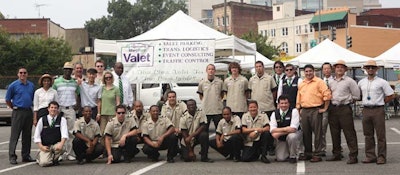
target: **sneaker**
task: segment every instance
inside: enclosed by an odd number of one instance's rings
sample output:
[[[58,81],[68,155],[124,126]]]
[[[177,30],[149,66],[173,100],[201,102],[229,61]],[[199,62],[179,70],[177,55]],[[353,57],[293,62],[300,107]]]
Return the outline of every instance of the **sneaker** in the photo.
[[[67,156],[67,160],[72,161],[76,160],[77,159],[73,156],[69,155]]]

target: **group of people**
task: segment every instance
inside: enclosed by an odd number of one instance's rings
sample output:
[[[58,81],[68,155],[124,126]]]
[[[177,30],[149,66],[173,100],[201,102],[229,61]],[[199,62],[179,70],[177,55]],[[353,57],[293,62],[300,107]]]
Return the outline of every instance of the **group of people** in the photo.
[[[326,159],[328,161],[339,161],[343,158],[340,135],[343,130],[349,150],[347,164],[358,164],[358,146],[356,133],[354,127],[352,107],[356,100],[362,100],[363,108],[363,130],[365,137],[365,149],[366,157],[362,163],[386,164],[385,114],[384,105],[394,99],[394,93],[388,82],[376,76],[378,68],[375,61],[370,60],[363,65],[368,76],[357,83],[346,75],[347,67],[345,61],[339,60],[333,65],[326,63],[322,65],[324,78],[315,77],[315,68],[308,64],[304,68],[305,79],[301,79],[296,72],[296,66],[278,61],[274,64],[274,75],[267,74],[261,61],[255,63],[256,74],[249,79],[241,75],[241,66],[237,63],[230,63],[228,68],[230,76],[224,80],[217,77],[214,64],[209,64],[206,68],[207,77],[200,81],[197,92],[202,102],[202,109],[197,108],[196,102],[191,99],[185,103],[177,100],[177,94],[172,90],[166,93],[166,100],[162,107],[153,104],[146,113],[140,100],[134,101],[131,87],[127,78],[123,73],[123,63],[117,62],[114,67],[114,72],[104,71],[104,61],[97,60],[94,68],[88,68],[86,76],[82,74],[82,64],[65,63],[63,76],[56,78],[53,84],[53,77],[45,73],[39,80],[40,88],[35,91],[33,83],[27,80],[28,74],[26,68],[20,68],[17,74],[19,78],[9,85],[6,96],[7,105],[13,109],[9,153],[10,164],[17,164],[16,145],[22,132],[22,162],[37,161],[40,166],[58,165],[61,159],[76,160],[80,165],[98,158],[106,158],[106,163],[129,162],[140,152],[136,145],[143,143],[142,151],[151,161],[158,161],[160,156],[159,150],[167,150],[167,162],[173,163],[178,153],[185,162],[196,161],[195,145],[200,144],[200,162],[214,162],[208,156],[208,150],[210,146],[229,160],[247,162],[260,160],[265,163],[270,163],[267,155],[276,156],[275,160],[295,163],[299,160],[307,160],[318,163],[326,153],[326,131],[329,123],[333,145],[332,152],[333,156]],[[34,141],[40,149],[35,160],[30,155],[32,125],[36,126],[34,136]],[[214,124],[216,134],[214,139],[209,140],[210,124],[212,120]],[[374,135],[376,130],[378,145],[377,155]],[[335,76],[331,76],[333,68]],[[225,107],[222,100],[226,100]]]

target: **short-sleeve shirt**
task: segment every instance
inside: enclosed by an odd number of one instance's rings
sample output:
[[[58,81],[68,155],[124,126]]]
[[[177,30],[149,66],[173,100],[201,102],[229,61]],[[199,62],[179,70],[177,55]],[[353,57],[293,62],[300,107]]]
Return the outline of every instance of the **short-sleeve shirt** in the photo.
[[[225,79],[224,83],[223,90],[227,92],[226,100],[227,104],[227,106],[231,107],[233,113],[234,112],[243,112],[247,111],[247,98],[245,92],[248,91],[248,80],[240,74],[236,79],[231,76],[226,79]]]
[[[228,122],[224,119],[220,120],[217,127],[216,132],[216,134],[222,135],[226,133],[229,133],[237,129],[241,129],[241,121],[239,117],[235,115],[234,115],[230,118],[232,119]],[[224,141],[228,141],[231,136],[224,136]]]
[[[187,107],[185,103],[183,102],[177,102],[177,103],[174,108],[170,106],[168,101],[162,106],[161,115],[162,116],[166,117],[173,123],[174,127],[179,128],[180,120],[180,119],[183,115],[183,114],[187,109]]]
[[[58,96],[58,103],[62,106],[68,107],[76,104],[76,94],[79,94],[79,88],[77,82],[73,79],[67,80],[62,77],[58,77],[54,82],[53,87],[57,92]]]
[[[100,99],[101,99],[102,91],[102,86],[97,84],[95,84],[91,85],[86,82],[83,82],[80,86],[81,105],[83,107],[88,106],[92,107],[96,107],[97,105],[97,100]]]
[[[207,124],[207,119],[203,111],[199,110],[198,109],[193,117],[188,111],[184,113],[184,114],[180,121],[180,125],[179,126],[180,130],[187,130],[189,135],[195,132],[196,132],[197,129],[203,125]],[[183,138],[181,142],[184,146],[185,144],[184,139]]]
[[[249,79],[249,88],[251,91],[251,99],[256,100],[258,104],[260,112],[261,111],[271,111],[275,110],[274,100],[272,90],[277,86],[272,76],[268,75],[269,74],[264,73],[264,75],[260,77],[257,76],[259,75],[255,75]]]
[[[202,109],[206,115],[212,115],[221,114],[222,112],[223,104],[222,100],[221,95],[223,88],[223,82],[220,78],[216,77],[215,77],[213,81],[211,83],[207,78],[202,80],[201,80],[198,86],[198,90],[197,93],[202,95],[203,96],[202,101]]]
[[[40,88],[36,90],[34,94],[34,99],[33,103],[34,107],[34,111],[38,111],[38,110],[43,108],[47,108],[50,102],[53,101],[57,101],[58,99],[57,91],[52,88],[50,88],[46,91],[44,88]]]
[[[172,123],[168,118],[164,117],[159,117],[155,123],[152,119],[147,120],[144,124],[142,128],[142,136],[145,137],[149,137],[151,141],[157,141],[159,138],[161,136],[168,131],[169,128],[174,126],[173,125]]]
[[[256,117],[253,118],[250,114],[249,111],[242,116],[242,126],[248,128],[263,128],[270,123],[267,115],[263,113],[259,113]],[[251,146],[253,145],[253,141],[259,141],[260,137],[261,136],[259,136],[253,140],[247,135],[246,134],[245,145],[246,146]]]
[[[392,89],[387,81],[379,77],[375,76],[373,80],[369,81],[367,77],[359,81],[358,84],[362,92],[362,104],[365,106],[380,106],[385,104],[384,100],[386,96],[390,96],[390,95],[394,94],[394,90]]]
[[[138,125],[138,129],[141,131],[144,124],[150,117],[150,114],[148,113],[142,112],[144,113],[140,116],[138,116],[135,110],[133,111],[132,112],[131,118],[133,118]]]
[[[34,96],[34,87],[33,83],[27,80],[25,84],[20,81],[20,80],[16,80],[10,84],[7,90],[6,95],[5,97],[6,101],[11,101],[14,107],[28,108],[32,107]]]
[[[112,88],[108,90],[104,87],[102,88],[102,92],[101,101],[102,99],[101,108],[101,115],[115,115],[116,99],[117,96],[121,96],[120,95],[118,87],[114,86]]]
[[[125,118],[125,119],[123,123],[121,123],[118,121],[118,117],[114,117],[111,121],[108,122],[105,129],[104,134],[111,137],[111,147],[116,148],[119,146],[119,142],[122,136],[123,135],[135,129],[138,129],[138,127],[135,121],[131,118]]]
[[[98,124],[95,120],[91,119],[90,120],[87,124],[83,116],[81,118],[76,121],[75,120],[74,129],[74,134],[79,132],[80,133],[89,139],[92,140],[96,137],[100,137],[101,136],[100,132],[100,128]]]

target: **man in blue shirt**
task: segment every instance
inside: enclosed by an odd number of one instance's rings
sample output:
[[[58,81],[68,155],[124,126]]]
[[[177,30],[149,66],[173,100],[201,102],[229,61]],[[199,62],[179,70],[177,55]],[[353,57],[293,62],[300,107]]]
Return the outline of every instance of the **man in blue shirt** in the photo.
[[[13,109],[12,116],[10,141],[9,146],[9,158],[10,164],[17,165],[17,156],[15,152],[19,137],[22,132],[22,148],[21,152],[22,156],[22,162],[31,162],[36,160],[31,158],[30,154],[31,144],[31,139],[33,120],[33,113],[32,108],[34,93],[34,87],[33,83],[27,80],[28,74],[26,68],[22,67],[18,69],[18,80],[16,80],[10,84],[7,90],[6,97],[6,102],[8,106]]]

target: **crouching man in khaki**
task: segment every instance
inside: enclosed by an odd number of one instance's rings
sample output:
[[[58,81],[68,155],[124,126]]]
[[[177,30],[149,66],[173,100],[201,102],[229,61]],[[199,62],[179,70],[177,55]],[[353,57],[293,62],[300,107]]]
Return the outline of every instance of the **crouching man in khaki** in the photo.
[[[291,163],[296,163],[297,161],[296,156],[297,158],[297,150],[300,140],[301,133],[298,129],[300,125],[299,118],[299,114],[296,108],[289,108],[290,104],[289,103],[289,97],[285,94],[278,97],[278,103],[279,109],[275,110],[275,111],[271,116],[270,127],[270,131],[273,137],[277,140],[276,149],[276,157],[277,161],[284,161],[288,160]]]
[[[58,165],[58,159],[65,151],[64,144],[68,138],[68,134],[67,121],[62,115],[58,115],[58,111],[59,105],[56,101],[51,101],[48,106],[49,115],[45,117],[40,118],[37,124],[34,136],[34,141],[38,146],[40,150],[37,156],[37,163],[42,167],[54,165]]]

